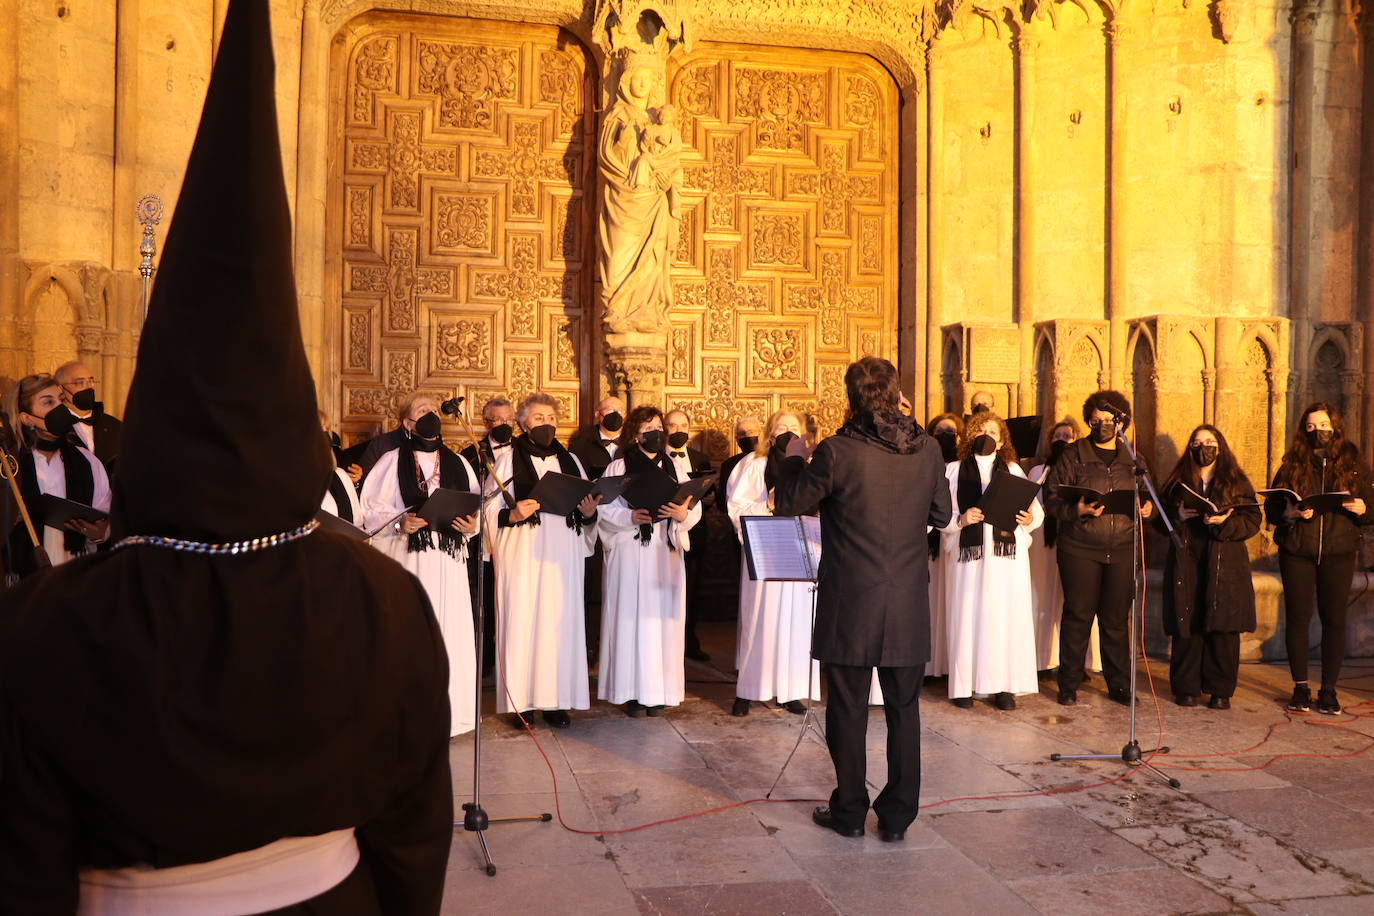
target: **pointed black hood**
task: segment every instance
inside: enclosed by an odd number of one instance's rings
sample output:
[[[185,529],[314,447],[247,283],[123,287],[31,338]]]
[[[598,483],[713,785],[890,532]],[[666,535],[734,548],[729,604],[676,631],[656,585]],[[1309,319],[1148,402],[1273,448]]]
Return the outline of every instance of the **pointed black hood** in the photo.
[[[304,525],[319,507],[333,463],[317,419],[313,379],[302,344],[292,263],[292,229],[282,169],[275,104],[275,73],[268,0],[232,0],[198,129],[151,298],[126,411],[123,447],[113,496],[116,534],[158,535],[205,541],[232,541],[268,535]]]

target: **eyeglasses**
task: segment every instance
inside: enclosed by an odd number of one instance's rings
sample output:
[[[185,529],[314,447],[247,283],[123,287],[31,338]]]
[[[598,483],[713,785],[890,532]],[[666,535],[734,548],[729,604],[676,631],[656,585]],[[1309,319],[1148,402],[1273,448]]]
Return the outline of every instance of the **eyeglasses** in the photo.
[[[81,388],[94,387],[98,380],[94,377],[84,377],[70,380],[68,383],[64,383],[63,387],[70,388]]]

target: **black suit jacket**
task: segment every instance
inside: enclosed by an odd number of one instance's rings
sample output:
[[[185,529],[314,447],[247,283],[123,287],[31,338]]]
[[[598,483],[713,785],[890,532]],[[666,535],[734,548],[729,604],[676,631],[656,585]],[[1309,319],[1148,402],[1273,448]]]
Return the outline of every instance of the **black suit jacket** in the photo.
[[[581,462],[591,480],[598,479],[612,460],[610,453],[602,444],[600,428],[593,424],[579,429],[569,438],[567,447]]]
[[[122,421],[118,418],[103,412],[96,417],[93,425],[94,437],[94,454],[105,466],[108,471],[112,469],[117,459],[119,453],[122,434]]]
[[[853,422],[819,444],[808,463],[796,456],[783,461],[775,491],[776,514],[793,516],[820,512],[822,545],[812,657],[840,665],[899,667],[923,665],[930,657],[927,524],[943,528],[952,516],[951,500],[939,444],[909,420],[900,426],[906,433],[894,441],[874,436],[847,436]]]

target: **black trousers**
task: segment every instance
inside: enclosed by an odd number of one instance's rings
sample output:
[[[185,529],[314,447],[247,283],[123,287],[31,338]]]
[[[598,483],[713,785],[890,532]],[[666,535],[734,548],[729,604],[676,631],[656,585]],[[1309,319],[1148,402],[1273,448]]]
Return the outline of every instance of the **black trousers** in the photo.
[[[1347,553],[1323,557],[1320,563],[1280,551],[1279,562],[1284,594],[1286,645],[1291,675],[1294,681],[1308,680],[1309,633],[1314,597],[1321,624],[1321,685],[1323,689],[1335,689],[1345,653],[1347,605],[1358,554]]]
[[[602,544],[599,538],[595,544],[593,555],[585,559],[584,572],[584,629],[589,663],[595,663],[599,658],[599,647],[602,618],[604,555]]]
[[[870,803],[866,785],[866,733],[868,721],[868,700],[873,667],[826,665],[827,691],[826,724],[827,742],[836,773],[837,786],[830,797],[830,808],[837,822],[851,828],[863,826]],[[924,667],[877,668],[887,723],[887,784],[872,805],[884,829],[904,831],[918,814],[920,779],[920,747],[918,698],[922,683]]]
[[[1130,610],[1135,587],[1131,551],[1126,551],[1112,558],[1111,562],[1067,552],[1061,548],[1058,552],[1058,563],[1064,595],[1064,602],[1060,627],[1060,649],[1057,686],[1062,690],[1077,690],[1083,679],[1085,662],[1094,616],[1098,621],[1100,650],[1105,681],[1109,689],[1131,689],[1129,674],[1129,642]]]
[[[703,563],[706,553],[704,544],[698,547],[694,544],[693,548],[684,554],[685,584],[685,636],[684,653],[690,655],[700,651],[700,641],[696,632],[701,596],[701,581],[703,577]],[[698,531],[704,532],[706,522],[704,518],[691,532],[694,542]]]
[[[1233,632],[1207,632],[1172,637],[1170,651],[1170,685],[1174,696],[1198,696],[1204,693],[1228,698],[1234,695],[1239,671],[1240,634]]]

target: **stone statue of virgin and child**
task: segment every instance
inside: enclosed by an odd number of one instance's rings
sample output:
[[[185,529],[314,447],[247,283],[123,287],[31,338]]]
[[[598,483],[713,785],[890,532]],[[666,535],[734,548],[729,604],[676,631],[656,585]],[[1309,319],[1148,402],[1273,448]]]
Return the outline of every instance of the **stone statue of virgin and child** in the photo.
[[[621,75],[615,103],[603,122],[599,143],[599,167],[603,188],[603,204],[599,220],[600,247],[599,276],[602,285],[603,319],[608,330],[615,332],[664,332],[668,326],[667,315],[673,301],[670,267],[677,248],[683,174],[681,159],[683,141],[672,105],[650,106],[660,98],[661,67],[629,59]]]

